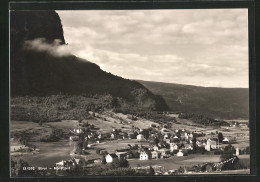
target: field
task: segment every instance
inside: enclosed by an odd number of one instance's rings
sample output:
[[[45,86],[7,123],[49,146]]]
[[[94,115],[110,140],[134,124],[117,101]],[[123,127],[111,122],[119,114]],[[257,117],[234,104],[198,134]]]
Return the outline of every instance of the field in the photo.
[[[122,140],[113,140],[111,141],[98,144],[95,145],[95,148],[101,148],[106,150],[110,153],[116,152],[115,151],[116,149],[120,149],[129,148],[128,145],[128,144],[133,145],[137,144],[140,145],[146,145],[150,143],[146,142],[140,142],[135,139],[128,139],[124,140],[120,139]]]
[[[71,144],[67,141],[62,141],[58,142],[32,142],[32,144],[36,145],[39,150],[39,153],[37,154],[26,154],[22,156],[16,156],[18,157],[12,156],[13,159],[17,158],[21,158],[29,163],[30,166],[39,167],[52,167],[56,164],[55,163],[62,161],[60,160],[64,160],[71,159],[70,153],[73,148],[73,145],[69,145]]]
[[[170,158],[166,159],[149,160],[145,160],[147,161],[137,159],[129,160],[130,166],[132,167],[156,165],[163,166],[165,171],[171,170],[175,170],[182,166],[182,167],[187,166],[185,167],[196,165],[202,165],[208,162],[219,162],[220,160],[220,156],[218,155],[194,155],[196,154],[187,156],[180,157],[174,156]]]

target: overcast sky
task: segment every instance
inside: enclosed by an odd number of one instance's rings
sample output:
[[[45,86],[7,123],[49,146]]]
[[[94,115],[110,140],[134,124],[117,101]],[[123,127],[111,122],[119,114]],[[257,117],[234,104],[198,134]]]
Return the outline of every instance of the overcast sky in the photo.
[[[122,77],[130,79],[139,79],[143,80],[184,84],[211,87],[243,87],[248,88],[248,22],[247,9],[222,9],[198,10],[129,10],[99,11],[95,10],[79,11],[57,11],[62,21],[65,39],[72,53],[79,57],[84,58],[99,65],[103,70]]]

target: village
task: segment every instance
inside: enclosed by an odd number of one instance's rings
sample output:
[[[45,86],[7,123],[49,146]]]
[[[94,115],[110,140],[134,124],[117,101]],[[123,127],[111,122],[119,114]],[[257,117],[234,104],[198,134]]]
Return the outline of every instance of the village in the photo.
[[[64,167],[68,167],[68,164],[75,165],[80,165],[86,168],[90,168],[96,165],[108,164],[120,160],[127,160],[132,168],[136,170],[141,169],[143,170],[152,167],[155,171],[155,175],[164,175],[174,174],[177,169],[172,169],[166,170],[164,165],[157,165],[157,160],[159,164],[163,161],[170,161],[176,158],[183,158],[190,156],[198,155],[208,159],[208,162],[205,161],[201,166],[205,166],[211,161],[211,157],[218,156],[218,159],[215,158],[210,166],[206,168],[204,167],[204,172],[212,172],[214,166],[219,171],[221,171],[224,163],[219,159],[219,155],[225,153],[224,151],[230,150],[234,158],[247,153],[245,149],[241,149],[237,146],[235,149],[231,144],[237,143],[236,137],[227,137],[223,136],[223,133],[217,130],[209,132],[205,131],[190,131],[183,128],[173,129],[169,125],[161,126],[153,124],[145,129],[134,126],[130,129],[113,128],[113,130],[109,132],[101,132],[93,125],[86,123],[79,123],[78,127],[71,130],[69,140],[74,141],[75,143],[74,149],[71,155],[75,164],[67,161],[63,161],[56,163],[56,168]],[[247,127],[243,124],[232,123],[229,127],[232,128],[245,128]],[[96,158],[91,158],[91,151],[99,155],[92,155]],[[85,158],[81,161],[77,158],[79,156]],[[225,131],[228,127],[227,127],[220,129]],[[203,169],[201,169],[196,171],[201,173]],[[195,172],[193,168],[192,174]],[[108,147],[109,144],[113,147]]]
[[[221,171],[230,169],[225,167],[225,163],[231,163],[238,158],[244,160],[249,161],[249,130],[246,124],[231,121],[229,126],[217,127],[198,127],[187,125],[186,120],[179,119],[178,115],[174,115],[172,122],[158,123],[131,117],[120,114],[116,117],[111,113],[104,115],[96,113],[91,113],[95,118],[91,120],[84,120],[64,121],[50,124],[57,127],[64,125],[67,128],[62,130],[57,128],[45,139],[41,138],[40,143],[34,142],[35,145],[30,144],[20,145],[16,142],[11,142],[11,155],[14,156],[18,154],[22,156],[21,150],[27,149],[27,156],[33,155],[36,157],[43,152],[44,148],[39,149],[40,144],[56,144],[49,138],[54,138],[58,140],[61,135],[63,143],[68,143],[71,149],[69,155],[58,161],[49,160],[50,168],[55,171],[56,175],[64,175],[64,171],[69,171],[75,169],[75,167],[85,170],[93,170],[97,167],[101,168],[116,164],[117,168],[130,168],[135,171],[145,173],[152,170],[154,171],[151,175],[200,174]],[[39,166],[37,169],[41,170],[46,169],[46,166]],[[242,166],[243,170],[248,168]],[[221,157],[228,154],[228,157]],[[108,123],[112,127],[107,127]],[[29,157],[24,159],[31,159]]]

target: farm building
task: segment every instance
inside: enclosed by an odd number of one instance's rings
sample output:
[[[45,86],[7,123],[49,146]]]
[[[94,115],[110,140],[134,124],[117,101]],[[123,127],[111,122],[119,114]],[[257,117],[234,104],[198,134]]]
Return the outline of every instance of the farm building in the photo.
[[[106,158],[106,162],[109,163],[113,162],[114,159],[118,159],[118,156],[114,153],[110,154],[109,154],[104,158]]]
[[[67,160],[63,160],[60,162],[56,163],[56,165],[55,165],[57,169],[60,169],[66,167],[70,167],[81,164],[81,163],[80,159],[78,159],[72,158],[74,159]]]
[[[177,145],[174,143],[170,143],[170,151],[173,152],[174,150],[178,150],[178,145]]]
[[[146,140],[145,139],[143,135],[142,134],[138,134],[140,135],[137,135],[137,140],[142,141]]]
[[[72,141],[78,141],[79,139],[79,137],[77,136],[70,136],[69,140],[70,139]]]
[[[140,154],[140,160],[148,160],[149,158],[148,152],[147,154],[145,151],[142,151]]]
[[[181,157],[185,155],[185,153],[180,149],[178,153],[177,154],[178,157]]]
[[[112,139],[116,138],[114,137],[116,136],[112,133],[110,137]]]
[[[237,146],[236,151],[236,156],[239,156],[239,148]]]
[[[152,157],[152,159],[158,159],[160,155],[161,154],[157,151],[153,151],[152,153],[151,151]]]
[[[128,152],[116,152],[115,154],[119,157],[117,158],[121,158],[126,159],[127,153]]]
[[[156,145],[154,145],[153,148],[154,151],[158,151],[159,149],[160,148]]]
[[[226,138],[225,137],[222,141],[222,144],[228,144],[229,142],[230,141]]]
[[[216,149],[217,147],[217,142],[213,140],[209,139],[208,138],[207,143],[205,147],[205,150],[210,151],[212,149]]]

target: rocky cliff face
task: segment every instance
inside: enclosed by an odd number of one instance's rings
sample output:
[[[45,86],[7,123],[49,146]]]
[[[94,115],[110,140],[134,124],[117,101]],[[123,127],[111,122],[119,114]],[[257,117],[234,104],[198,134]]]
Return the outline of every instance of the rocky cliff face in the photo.
[[[68,53],[60,52],[59,48],[66,45],[65,43],[61,21],[58,15],[55,11],[12,11],[10,14],[10,48],[11,96],[22,96],[26,95],[37,96],[42,96],[60,94],[82,95],[86,96],[98,94],[109,94],[115,97],[121,98],[128,102],[135,103],[142,107],[160,110],[168,109],[168,107],[162,98],[153,94],[140,83],[119,77],[101,70],[99,66],[86,60],[81,59]]]

